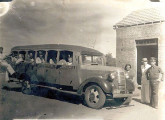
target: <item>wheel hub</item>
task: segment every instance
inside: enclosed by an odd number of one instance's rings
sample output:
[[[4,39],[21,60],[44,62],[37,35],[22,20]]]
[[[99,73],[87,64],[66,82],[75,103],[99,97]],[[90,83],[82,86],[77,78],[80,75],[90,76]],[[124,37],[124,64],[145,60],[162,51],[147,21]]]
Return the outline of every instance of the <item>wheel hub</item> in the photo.
[[[92,92],[89,97],[90,101],[93,101],[95,98],[95,96]]]
[[[97,90],[95,89],[91,89],[89,96],[89,101],[92,103],[97,103],[99,100],[99,94]]]

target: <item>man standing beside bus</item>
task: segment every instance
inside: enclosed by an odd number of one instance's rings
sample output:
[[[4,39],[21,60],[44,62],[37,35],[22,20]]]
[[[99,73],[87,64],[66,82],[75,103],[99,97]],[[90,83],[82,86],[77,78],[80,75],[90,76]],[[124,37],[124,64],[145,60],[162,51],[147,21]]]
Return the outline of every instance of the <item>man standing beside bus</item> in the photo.
[[[141,102],[144,103],[150,103],[150,84],[148,80],[147,79],[146,74],[147,70],[152,66],[148,64],[148,62],[147,58],[143,58],[142,60],[141,71]]]
[[[6,67],[7,71],[10,73],[11,77],[15,77],[16,76],[16,72],[14,70],[11,66],[11,65],[7,63],[4,59],[5,59],[5,55],[3,53],[3,47],[0,47],[0,66],[2,66]]]
[[[150,60],[151,67],[147,70],[146,75],[147,75],[147,79],[149,80],[151,88],[151,95],[150,102],[151,106],[157,109],[158,109],[158,96],[159,82],[162,81],[163,81],[164,76],[162,71],[160,67],[156,66],[156,59],[155,57],[151,57]]]

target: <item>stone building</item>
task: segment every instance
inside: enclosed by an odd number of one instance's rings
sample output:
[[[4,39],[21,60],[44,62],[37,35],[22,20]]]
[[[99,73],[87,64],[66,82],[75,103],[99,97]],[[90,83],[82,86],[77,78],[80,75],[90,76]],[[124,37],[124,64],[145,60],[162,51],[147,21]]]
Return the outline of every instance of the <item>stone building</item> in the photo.
[[[117,60],[116,62],[117,66],[122,67],[124,67],[126,63],[127,64],[131,64],[133,72],[137,79],[138,84],[141,84],[140,75],[141,58],[146,57],[149,59],[151,57],[156,57],[158,60],[157,64],[164,70],[165,68],[165,54],[164,56],[165,50],[165,19],[162,11],[158,8],[149,8],[151,9],[146,9],[135,11],[130,14],[124,18],[113,27],[116,31],[116,56]]]

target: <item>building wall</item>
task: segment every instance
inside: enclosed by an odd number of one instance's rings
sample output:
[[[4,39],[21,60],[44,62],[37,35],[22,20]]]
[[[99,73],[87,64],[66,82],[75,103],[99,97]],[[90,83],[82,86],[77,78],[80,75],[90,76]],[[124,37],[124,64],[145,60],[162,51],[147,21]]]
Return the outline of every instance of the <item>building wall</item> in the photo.
[[[164,70],[165,66],[165,55],[163,55],[163,51],[165,50],[163,46],[165,46],[165,23],[156,23],[152,24],[149,24],[136,26],[119,28],[116,29],[116,40],[117,38],[116,45],[117,45],[116,49],[116,53],[117,63],[116,61],[117,66],[122,67],[124,68],[125,64],[131,64],[132,66],[133,73],[137,76],[137,51],[136,44],[135,40],[150,39],[154,38],[158,38],[158,64],[163,67]]]

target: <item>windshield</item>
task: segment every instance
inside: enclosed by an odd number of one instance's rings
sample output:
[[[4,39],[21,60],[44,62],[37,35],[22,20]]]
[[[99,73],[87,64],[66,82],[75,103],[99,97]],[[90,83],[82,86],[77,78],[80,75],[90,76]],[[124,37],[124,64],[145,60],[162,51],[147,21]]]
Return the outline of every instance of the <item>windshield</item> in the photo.
[[[86,65],[84,64],[97,65],[104,65],[104,61],[103,56],[96,56],[86,55],[82,55],[82,64]]]

